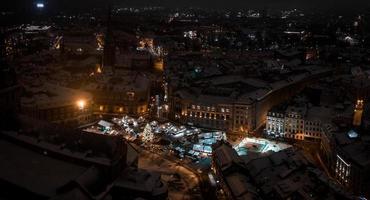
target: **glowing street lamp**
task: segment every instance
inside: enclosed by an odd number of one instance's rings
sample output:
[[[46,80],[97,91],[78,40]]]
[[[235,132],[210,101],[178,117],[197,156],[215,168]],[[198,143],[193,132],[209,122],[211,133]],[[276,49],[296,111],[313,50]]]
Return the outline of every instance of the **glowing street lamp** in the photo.
[[[78,108],[81,110],[83,110],[84,109],[86,104],[84,100],[78,100],[77,103]]]

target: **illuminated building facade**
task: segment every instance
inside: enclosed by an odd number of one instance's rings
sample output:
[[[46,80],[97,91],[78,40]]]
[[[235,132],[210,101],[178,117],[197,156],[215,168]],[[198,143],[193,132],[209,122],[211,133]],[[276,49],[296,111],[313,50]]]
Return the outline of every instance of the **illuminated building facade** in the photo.
[[[351,170],[351,164],[347,163],[342,157],[337,154],[336,156],[337,158],[335,166],[335,176],[338,181],[343,185],[348,185],[350,180]]]
[[[267,132],[268,132],[271,134],[278,136],[283,136],[285,131],[285,112],[279,110],[273,109],[269,111],[267,115],[266,128]]]
[[[95,114],[102,115],[120,115],[124,114],[137,116],[146,115],[148,112],[148,108],[150,97],[150,91],[151,81],[147,77],[136,72],[131,72],[128,74],[122,75],[118,78],[114,78],[110,79],[106,77],[104,77],[100,80],[90,83],[84,86],[85,90],[90,92],[93,96],[94,103],[93,110]]]
[[[321,138],[323,130],[323,122],[320,120],[324,117],[320,116],[312,116],[311,113],[325,111],[319,107],[315,107],[307,108],[306,105],[299,106],[295,106],[281,107],[286,105],[282,105],[279,107],[275,107],[270,110],[267,115],[266,126],[266,132],[268,135],[272,135],[276,137],[283,137],[298,140],[308,140],[319,141]]]
[[[198,125],[205,127],[212,127],[217,129],[230,131],[233,132],[245,132],[250,131],[253,126],[254,122],[254,109],[253,104],[229,104],[225,103],[215,104],[199,104],[199,102],[190,102],[179,98],[175,98],[172,105],[175,109],[179,111],[175,114],[174,118],[179,120],[183,123]]]
[[[299,140],[303,140],[304,138],[304,121],[303,117],[304,117],[306,111],[305,108],[301,107],[288,107],[285,117],[285,129],[284,136],[290,138],[298,139]]]

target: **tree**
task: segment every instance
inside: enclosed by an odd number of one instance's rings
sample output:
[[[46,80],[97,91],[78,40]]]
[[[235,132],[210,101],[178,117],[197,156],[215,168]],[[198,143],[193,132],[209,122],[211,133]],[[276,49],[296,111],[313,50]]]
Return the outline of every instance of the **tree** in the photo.
[[[145,142],[151,142],[153,140],[154,136],[152,129],[152,128],[148,122],[145,127],[142,135],[144,143]]]

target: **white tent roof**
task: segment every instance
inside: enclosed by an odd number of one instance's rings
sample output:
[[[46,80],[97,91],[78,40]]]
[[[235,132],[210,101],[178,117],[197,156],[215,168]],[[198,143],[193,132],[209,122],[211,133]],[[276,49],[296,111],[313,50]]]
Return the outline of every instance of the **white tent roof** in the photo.
[[[112,127],[113,125],[113,124],[103,120],[100,120],[98,123],[98,125],[106,127]]]

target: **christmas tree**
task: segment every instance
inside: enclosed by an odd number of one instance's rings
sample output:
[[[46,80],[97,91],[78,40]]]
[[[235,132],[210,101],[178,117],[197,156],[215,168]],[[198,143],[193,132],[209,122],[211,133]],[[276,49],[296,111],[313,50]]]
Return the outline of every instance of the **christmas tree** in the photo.
[[[152,128],[148,122],[145,127],[142,136],[143,134],[143,141],[146,142],[151,142],[153,140],[154,136],[152,129]]]

